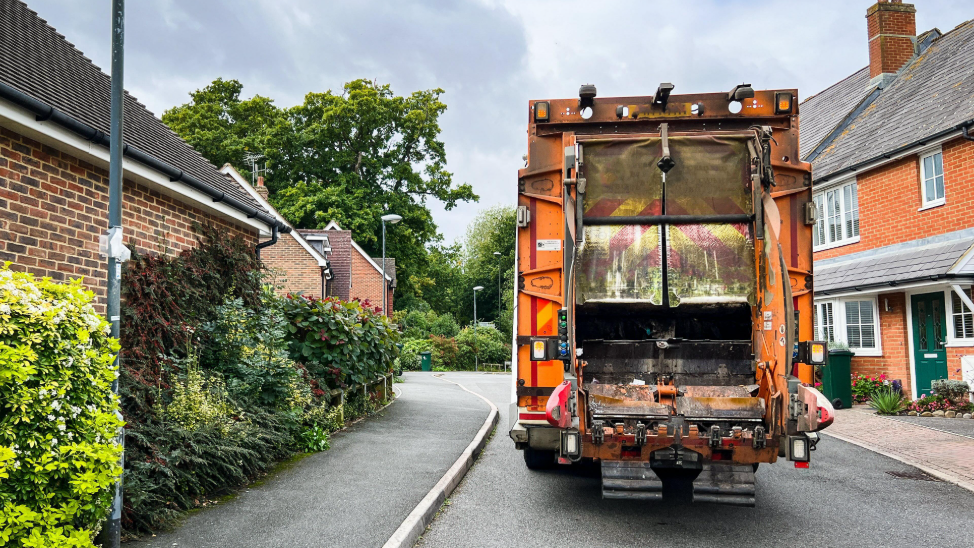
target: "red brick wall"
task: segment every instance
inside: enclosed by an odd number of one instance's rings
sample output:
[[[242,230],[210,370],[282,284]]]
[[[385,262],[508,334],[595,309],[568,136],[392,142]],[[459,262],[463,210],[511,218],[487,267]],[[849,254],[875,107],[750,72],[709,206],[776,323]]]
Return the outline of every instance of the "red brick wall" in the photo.
[[[383,290],[381,273],[365,258],[358,251],[353,249],[351,253],[351,285],[349,299],[358,299],[362,301],[369,300],[371,305],[375,307],[382,307],[382,290]]]
[[[914,50],[914,41],[910,37],[916,38],[915,8],[910,4],[880,2],[867,10],[867,28],[869,43],[870,67],[870,78],[875,77],[883,73],[895,73],[912,58]]]
[[[277,244],[261,249],[261,259],[270,268],[273,275],[277,292],[281,294],[289,293],[313,296],[319,298],[323,297],[321,271],[316,259],[296,240],[292,234],[285,234],[280,236]]]
[[[98,251],[99,236],[107,231],[109,172],[4,128],[0,128],[0,260],[13,262],[11,268],[58,280],[84,277],[86,285],[98,295],[98,311],[103,312],[106,281],[107,260],[100,257]],[[162,252],[174,254],[195,244],[195,237],[191,229],[193,222],[210,223],[225,228],[254,245],[257,241],[256,232],[211,215],[126,179],[123,185],[123,222],[126,242],[145,252]]]
[[[945,205],[920,211],[921,199],[919,156],[913,155],[864,174],[857,176],[860,219],[860,242],[814,253],[815,261],[974,227],[974,142],[959,138],[943,144]]]
[[[899,379],[903,382],[904,390],[910,392],[911,382],[906,311],[906,304],[905,293],[879,294],[878,301],[881,341],[883,355],[878,357],[856,356],[852,358],[852,372],[870,376],[877,376],[884,373],[892,379]],[[885,311],[887,299],[890,307],[890,312]]]

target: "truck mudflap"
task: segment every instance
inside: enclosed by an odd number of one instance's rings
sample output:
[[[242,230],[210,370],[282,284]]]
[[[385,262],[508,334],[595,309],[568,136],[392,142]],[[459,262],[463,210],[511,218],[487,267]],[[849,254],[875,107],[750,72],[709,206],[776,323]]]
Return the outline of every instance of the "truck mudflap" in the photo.
[[[693,503],[710,503],[748,507],[755,507],[755,468],[749,464],[702,462],[699,454],[692,451],[670,448],[655,452],[653,461],[601,461],[603,498],[637,500],[664,500],[664,492],[687,487],[689,481],[691,490],[678,496],[690,495]]]

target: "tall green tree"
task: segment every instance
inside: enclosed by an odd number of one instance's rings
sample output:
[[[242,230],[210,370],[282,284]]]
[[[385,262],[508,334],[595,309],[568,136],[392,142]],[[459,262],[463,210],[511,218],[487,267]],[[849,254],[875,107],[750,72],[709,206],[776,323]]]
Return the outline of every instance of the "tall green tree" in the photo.
[[[505,305],[505,295],[513,292],[513,273],[515,254],[516,224],[516,207],[499,205],[482,210],[471,222],[468,226],[463,249],[464,254],[463,263],[470,288],[480,285],[485,288],[477,297],[477,310],[479,319],[495,321],[503,333],[508,336],[512,307]],[[461,305],[460,310],[472,320],[472,296],[468,306]]]
[[[455,184],[446,168],[446,147],[440,139],[439,117],[448,108],[440,99],[443,89],[417,91],[407,96],[397,96],[389,86],[361,79],[347,83],[340,92],[308,93],[301,105],[279,110],[266,98],[240,99],[242,87],[238,81],[218,79],[208,86],[191,94],[192,102],[167,111],[162,119],[217,166],[227,161],[244,172],[243,158],[246,153],[262,153],[268,172],[266,178],[272,204],[297,228],[323,228],[331,219],[352,232],[355,239],[373,257],[381,256],[381,216],[387,212],[403,216],[403,222],[387,229],[387,255],[396,258],[400,274],[397,300],[415,295],[419,287],[432,280],[427,259],[428,247],[441,239],[426,202],[433,197],[450,209],[461,202],[478,200],[469,184]]]
[[[271,99],[257,95],[247,100],[241,100],[242,84],[238,81],[218,78],[208,86],[190,93],[192,102],[164,111],[161,120],[191,145],[214,165],[219,166],[229,163],[242,172],[249,175],[251,166],[245,157],[249,154],[260,154],[267,148],[266,140],[272,128],[283,122],[285,112],[274,105]]]

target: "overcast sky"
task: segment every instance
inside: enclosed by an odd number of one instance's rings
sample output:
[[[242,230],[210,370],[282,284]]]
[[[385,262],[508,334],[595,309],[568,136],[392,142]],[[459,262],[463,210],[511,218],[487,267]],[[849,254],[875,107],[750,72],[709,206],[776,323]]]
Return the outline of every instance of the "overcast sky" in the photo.
[[[433,204],[435,219],[448,242],[463,235],[467,222],[481,207],[515,203],[517,171],[526,148],[527,100],[576,96],[579,83],[595,83],[600,97],[653,94],[659,81],[673,82],[677,93],[725,91],[744,81],[760,88],[798,88],[800,98],[808,97],[868,64],[865,11],[876,0],[681,0],[677,1],[527,0],[128,0],[126,23],[126,88],[157,115],[188,100],[187,94],[219,77],[240,79],[246,96],[267,95],[283,107],[299,104],[307,91],[340,90],[344,82],[360,77],[391,84],[396,93],[440,87],[449,108],[441,121],[449,166],[457,182],[470,182],[482,200],[447,212]],[[104,70],[110,66],[110,0],[25,0],[37,12]],[[972,0],[915,0],[919,32],[936,27],[945,33],[974,15]]]

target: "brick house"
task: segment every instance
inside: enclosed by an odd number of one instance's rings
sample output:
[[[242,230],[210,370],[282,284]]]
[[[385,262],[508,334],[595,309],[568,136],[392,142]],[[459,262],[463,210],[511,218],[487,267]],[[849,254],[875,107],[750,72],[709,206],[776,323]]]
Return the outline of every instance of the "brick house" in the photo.
[[[917,36],[914,5],[882,0],[866,11],[870,65],[801,103],[801,159],[813,163],[813,197],[818,214],[814,231],[815,327],[818,338],[846,344],[855,352],[852,371],[872,375],[883,373],[903,381],[905,390],[916,396],[929,393],[931,380],[943,378],[974,380],[974,320],[971,287],[974,276],[974,68],[974,21],[969,21],[944,34],[935,28]]]
[[[330,221],[325,229],[310,230],[298,229],[299,233],[327,257],[331,266],[333,277],[328,289],[328,296],[334,296],[344,300],[367,300],[374,306],[382,306],[383,277],[382,275],[381,258],[372,259],[351,237],[351,231],[344,230],[334,221]],[[396,285],[396,264],[394,258],[386,258],[386,272],[385,281],[388,305],[386,313],[390,317],[394,309],[393,295]]]
[[[271,272],[277,292],[281,294],[297,294],[323,298],[326,294],[326,286],[332,275],[329,264],[320,247],[316,248],[292,227],[292,232],[281,236],[275,245],[262,250],[261,259]],[[240,173],[229,164],[225,164],[219,171],[229,177],[281,223],[291,226],[268,201],[268,189],[263,183],[263,177],[257,177],[256,186],[251,185]],[[270,238],[261,238],[262,243]]]
[[[81,277],[98,296],[98,309],[104,311],[107,260],[99,254],[99,237],[107,231],[110,100],[110,78],[20,0],[0,0],[0,261],[12,262],[12,268],[59,280]],[[212,223],[256,246],[260,236],[289,231],[241,187],[227,178],[133,98],[126,94],[124,107],[123,218],[124,242],[134,244],[140,251],[174,253],[195,245],[192,223]]]

